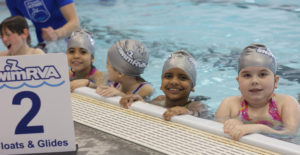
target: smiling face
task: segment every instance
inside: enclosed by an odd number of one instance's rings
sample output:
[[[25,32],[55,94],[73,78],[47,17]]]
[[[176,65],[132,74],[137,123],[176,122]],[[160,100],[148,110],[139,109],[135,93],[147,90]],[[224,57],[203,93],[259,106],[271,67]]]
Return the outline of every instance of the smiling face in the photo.
[[[172,101],[184,100],[188,101],[187,100],[191,91],[193,91],[192,82],[192,81],[184,71],[178,68],[174,68],[167,70],[162,76],[161,90],[162,90],[166,96],[166,98]]]
[[[85,72],[89,73],[91,69],[91,64],[93,63],[94,59],[91,54],[86,49],[78,47],[71,47],[70,49],[69,47],[66,53],[67,53],[68,61],[69,66],[71,67],[73,72]]]
[[[244,68],[240,71],[238,75],[237,80],[239,84],[239,88],[242,95],[245,100],[250,103],[255,104],[267,103],[272,96],[273,93],[275,88],[277,88],[277,84],[279,80],[279,76],[274,76],[273,72],[267,68],[263,67],[258,67],[250,66]]]
[[[1,31],[1,37],[3,44],[7,47],[9,55],[18,55],[23,53],[26,51],[22,51],[26,46],[27,44],[26,39],[28,36],[28,29],[24,29],[24,33],[20,34],[19,34],[15,32],[10,31],[8,28],[4,27],[3,27]]]

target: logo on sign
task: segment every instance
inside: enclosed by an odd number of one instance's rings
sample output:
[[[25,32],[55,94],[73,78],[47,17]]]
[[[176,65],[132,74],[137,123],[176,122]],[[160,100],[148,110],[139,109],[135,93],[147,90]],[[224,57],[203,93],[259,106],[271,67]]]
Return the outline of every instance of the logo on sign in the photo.
[[[31,85],[26,83],[26,81],[39,80],[60,79],[61,79],[61,76],[55,66],[51,65],[42,67],[42,69],[40,66],[36,66],[22,67],[18,65],[18,60],[11,59],[7,59],[3,70],[0,70],[0,82],[8,82],[25,81],[20,86],[14,87],[10,86],[6,84],[3,84],[0,88],[6,87],[12,89],[17,89],[21,87],[25,86],[33,88],[41,87],[43,85],[47,85],[52,87],[56,87],[61,85],[66,81],[63,81],[57,84],[51,84],[45,81],[42,83],[38,85]]]

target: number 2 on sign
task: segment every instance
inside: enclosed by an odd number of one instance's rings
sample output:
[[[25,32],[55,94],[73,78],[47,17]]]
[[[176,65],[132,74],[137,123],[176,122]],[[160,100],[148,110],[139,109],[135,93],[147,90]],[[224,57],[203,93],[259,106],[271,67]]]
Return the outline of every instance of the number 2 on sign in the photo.
[[[40,110],[41,102],[41,101],[38,95],[35,93],[31,91],[23,91],[18,93],[14,96],[12,104],[15,105],[20,105],[23,98],[29,98],[32,102],[32,106],[30,110],[21,120],[18,124],[15,131],[15,134],[21,134],[40,133],[44,133],[44,128],[42,125],[36,126],[28,126],[29,122],[34,118],[39,111]]]

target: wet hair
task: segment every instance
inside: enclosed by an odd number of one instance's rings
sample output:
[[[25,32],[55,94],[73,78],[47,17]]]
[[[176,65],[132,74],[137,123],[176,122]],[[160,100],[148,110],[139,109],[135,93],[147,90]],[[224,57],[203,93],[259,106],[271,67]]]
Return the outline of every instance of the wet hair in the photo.
[[[16,33],[20,35],[24,33],[24,29],[28,29],[29,31],[29,27],[27,22],[25,18],[21,16],[12,16],[3,20],[0,25],[0,32],[1,38],[3,35],[3,30],[6,28],[10,30],[11,32]],[[29,33],[27,39],[27,43],[30,47],[31,43],[31,38]]]

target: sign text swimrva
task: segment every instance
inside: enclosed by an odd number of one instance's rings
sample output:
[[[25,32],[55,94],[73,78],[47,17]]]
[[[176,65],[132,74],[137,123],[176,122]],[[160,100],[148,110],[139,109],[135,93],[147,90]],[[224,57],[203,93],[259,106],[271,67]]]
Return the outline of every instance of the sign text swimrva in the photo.
[[[21,68],[22,67],[18,66],[18,61],[13,59],[7,59],[6,62],[7,65],[4,66],[4,70],[2,72],[0,69],[0,82],[4,82],[21,81],[36,80],[40,80],[53,78],[57,79],[61,78],[60,74],[59,73],[55,67],[53,65],[45,66],[42,68],[39,66],[33,66]]]

